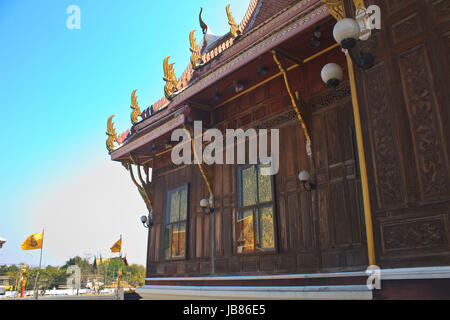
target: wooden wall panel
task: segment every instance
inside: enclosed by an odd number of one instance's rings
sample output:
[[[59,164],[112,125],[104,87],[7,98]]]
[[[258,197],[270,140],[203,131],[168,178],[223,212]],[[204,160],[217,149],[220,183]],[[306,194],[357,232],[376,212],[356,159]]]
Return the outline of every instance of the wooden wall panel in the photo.
[[[289,228],[288,230],[289,240],[289,248],[292,250],[297,250],[299,245],[299,225],[298,221],[299,215],[299,211],[297,203],[297,194],[292,194],[287,197],[289,222],[288,224]]]
[[[312,137],[317,179],[317,190],[315,194],[317,198],[318,236],[321,265],[322,270],[354,267],[362,269],[367,265],[366,245],[360,235],[366,231],[362,229],[361,218],[362,214],[359,202],[358,174],[356,174],[354,141],[352,132],[353,120],[353,112],[348,88],[345,82],[336,92],[324,92],[309,101],[313,108],[312,120]]]
[[[428,58],[424,46],[419,46],[405,52],[399,56],[400,66],[400,71],[402,75],[403,81],[405,99],[408,111],[412,137],[415,148],[415,156],[422,200],[441,198],[448,198],[450,193],[449,184],[450,179],[449,172],[449,162],[444,147],[441,135],[442,129],[440,124],[436,98],[434,93],[435,89],[433,88]]]
[[[376,65],[364,73],[357,69],[356,73],[369,178],[377,264],[383,267],[426,266],[447,265],[450,261],[449,227],[450,205],[450,184],[449,145],[450,131],[449,119],[450,101],[449,61],[450,2],[438,0],[380,0],[369,2],[379,5],[382,11],[382,29],[374,34],[374,39],[363,45],[376,55]]]

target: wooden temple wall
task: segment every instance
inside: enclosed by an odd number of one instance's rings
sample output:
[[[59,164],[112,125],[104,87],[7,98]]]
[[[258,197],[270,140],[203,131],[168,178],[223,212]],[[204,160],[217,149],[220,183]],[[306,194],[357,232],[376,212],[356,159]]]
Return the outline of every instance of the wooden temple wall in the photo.
[[[450,261],[449,231],[450,199],[449,151],[450,147],[449,113],[450,89],[450,2],[446,0],[387,0],[365,2],[380,5],[382,12],[382,29],[374,33],[369,41],[363,43],[362,47],[376,56],[376,65],[365,72],[355,68],[366,159],[375,242],[376,264],[383,268],[448,265]],[[339,49],[335,49],[288,73],[293,92],[298,91],[301,98],[300,107],[311,135],[313,155],[311,163],[307,158],[303,133],[291,105],[282,77],[277,78],[215,110],[214,115],[215,127],[221,130],[239,128],[280,128],[280,169],[274,180],[275,210],[274,215],[276,249],[273,253],[253,254],[237,254],[236,249],[236,171],[233,165],[214,165],[215,221],[215,275],[270,274],[364,270],[368,264],[359,170],[353,123],[353,112],[348,79],[344,79],[336,93],[325,87],[319,77],[322,66],[329,62],[337,62],[346,70],[346,59]],[[155,225],[149,232],[147,276],[194,276],[209,275],[211,271],[210,250],[210,216],[203,213],[199,205],[200,200],[209,196],[197,165],[177,167],[169,165],[154,169],[153,178],[155,188],[154,201]],[[186,259],[164,262],[162,252],[166,191],[189,182],[189,204]],[[300,170],[309,170],[318,187],[311,192],[305,191],[297,178]],[[170,162],[170,157],[160,162]]]
[[[376,56],[376,65],[366,72],[357,72],[358,93],[367,161],[377,264],[383,267],[411,267],[445,265],[450,265],[449,225],[450,211],[450,169],[449,165],[450,133],[450,2],[443,0],[391,0],[387,1],[367,1],[381,6],[382,18],[382,28],[371,37],[362,47]]]
[[[313,166],[309,163],[305,150],[305,137],[292,107],[282,76],[265,84],[216,110],[214,117],[216,125],[224,134],[226,129],[246,128],[280,128],[280,164],[278,174],[274,176],[274,189],[275,206],[274,217],[276,250],[270,253],[256,254],[237,254],[236,249],[236,176],[235,165],[214,165],[215,223],[215,274],[266,274],[300,272],[313,272],[319,270],[363,270],[367,264],[359,204],[353,135],[351,129],[353,122],[349,87],[346,81],[335,94],[323,85],[316,74],[316,81],[305,81],[309,76],[319,72],[324,62],[331,59],[345,67],[345,58],[337,49],[312,62],[289,72],[289,78],[293,91],[299,91],[301,98],[300,107],[308,125],[313,142]],[[210,216],[202,212],[199,203],[202,198],[208,198],[207,189],[197,166],[189,165],[182,167],[170,166],[155,170],[153,176],[155,188],[154,205],[155,225],[151,231],[149,239],[148,274],[155,276],[207,275],[211,273],[210,252]],[[189,182],[189,216],[186,259],[175,261],[161,261],[166,191]],[[318,181],[318,190],[311,193],[305,190],[297,177],[301,170],[313,171],[317,167]]]

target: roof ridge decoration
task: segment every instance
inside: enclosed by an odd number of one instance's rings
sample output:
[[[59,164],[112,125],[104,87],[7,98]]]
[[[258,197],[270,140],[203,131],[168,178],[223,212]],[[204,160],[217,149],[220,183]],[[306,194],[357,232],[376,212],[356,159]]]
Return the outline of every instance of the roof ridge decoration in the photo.
[[[294,12],[299,11],[295,14],[303,17],[300,21],[293,24],[293,26],[286,26],[286,24],[280,27],[279,30],[286,29],[276,38],[278,38],[304,24],[316,17],[329,13],[329,11],[325,5],[321,4],[321,1],[317,0],[303,0],[284,11],[269,23],[274,23],[274,21],[278,21],[291,10],[294,8]],[[216,81],[219,76],[237,62],[241,61],[250,55],[255,51],[255,45],[254,43],[244,50],[241,56],[232,56],[237,52],[232,52],[231,56],[220,64],[214,70],[210,70],[194,83],[193,82],[189,89],[197,88],[207,81]],[[259,41],[257,46],[258,48],[265,47],[271,44],[275,40],[271,40],[269,35],[264,35],[264,37]],[[268,27],[265,27],[258,26],[255,32],[250,32],[254,37],[258,35]],[[183,99],[186,93],[184,92],[177,95],[177,102],[181,99]],[[297,11],[305,7],[309,8],[307,10]],[[240,41],[246,41],[244,39]]]
[[[232,15],[232,13],[230,10],[230,4],[227,4],[226,9],[226,11],[228,19],[228,23],[230,26],[230,34],[231,34],[233,38],[237,38],[240,34],[240,32],[239,28],[236,23]]]
[[[130,116],[132,124],[134,125],[135,124],[138,122],[138,116],[141,116],[142,119],[141,112],[141,111],[137,101],[137,98],[135,94],[137,90],[136,88],[132,93],[131,100],[131,109],[133,110]]]
[[[118,140],[117,134],[114,127],[114,123],[112,121],[114,115],[113,115],[109,117],[107,123],[107,129],[106,134],[108,137],[106,141],[106,146],[109,153],[110,153],[114,150],[115,146],[114,147],[114,142],[119,143]]]
[[[190,59],[192,68],[194,68],[194,69],[203,63],[201,55],[200,50],[196,42],[196,38],[194,38],[194,34],[195,30],[192,30],[190,33],[189,40],[190,38],[190,50],[192,54]]]
[[[257,16],[258,16],[259,12],[264,1],[265,0],[252,0],[252,1],[249,6],[249,8],[239,27],[240,27],[241,32],[243,33],[247,31],[252,28]]]
[[[163,64],[164,74],[163,80],[167,82],[166,83],[164,89],[165,95],[167,99],[171,100],[171,97],[177,90],[178,81],[175,74],[173,66],[176,63],[170,63],[170,65],[168,61],[170,57],[171,56],[167,56],[164,60]]]
[[[201,58],[202,64],[204,64],[211,60],[234,44],[235,40],[233,37],[222,43],[216,47],[208,48],[205,37],[204,37],[200,45]],[[238,26],[241,36],[247,28],[251,28],[255,15],[260,7],[261,3],[265,0],[251,0],[244,17]],[[187,86],[193,75],[194,69],[190,62],[178,80],[174,76],[175,82],[172,80],[171,87],[175,85],[175,89],[174,93]],[[148,118],[155,112],[166,107],[170,103],[170,99],[166,96],[163,96],[141,113],[141,118],[144,120]],[[130,129],[128,129],[119,136],[118,142],[121,146],[131,135]],[[200,25],[204,35],[208,33],[208,27],[201,17],[203,9],[201,7],[199,18]],[[208,35],[213,35],[210,31]],[[215,43],[213,42],[209,44]]]
[[[207,34],[206,33],[208,29],[208,26],[206,24],[203,20],[202,17],[202,13],[203,9],[202,6],[199,14],[199,22],[202,29],[203,34]]]

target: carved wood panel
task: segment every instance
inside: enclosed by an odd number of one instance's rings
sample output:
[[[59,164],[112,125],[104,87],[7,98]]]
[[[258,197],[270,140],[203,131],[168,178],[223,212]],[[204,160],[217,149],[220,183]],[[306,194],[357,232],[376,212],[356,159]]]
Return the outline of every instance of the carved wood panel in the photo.
[[[373,147],[372,149],[376,171],[376,186],[378,203],[378,207],[385,208],[394,205],[401,205],[404,199],[404,194],[403,179],[399,160],[397,138],[394,130],[392,105],[386,84],[387,80],[385,72],[385,65],[381,63],[367,72],[367,89],[367,105],[369,113],[369,121],[373,140],[372,143]]]
[[[420,46],[399,55],[400,67],[403,78],[404,93],[409,115],[409,119],[412,131],[412,137],[414,142],[416,159],[420,179],[421,193],[422,199],[433,198],[439,196],[449,196],[449,180],[448,163],[443,148],[443,142],[441,139],[441,131],[440,124],[437,118],[437,104],[435,98],[434,91],[428,71],[429,67],[423,46]]]
[[[373,220],[377,264],[383,267],[396,267],[421,265],[428,266],[448,264],[450,260],[448,219],[450,214],[450,170],[449,163],[450,139],[449,114],[450,106],[449,85],[450,73],[449,44],[450,26],[449,1],[433,0],[379,0],[374,2],[382,8],[382,29],[376,33],[376,41],[372,42],[370,51],[376,55],[376,65],[367,71],[356,70],[356,75],[369,177],[369,183]]]

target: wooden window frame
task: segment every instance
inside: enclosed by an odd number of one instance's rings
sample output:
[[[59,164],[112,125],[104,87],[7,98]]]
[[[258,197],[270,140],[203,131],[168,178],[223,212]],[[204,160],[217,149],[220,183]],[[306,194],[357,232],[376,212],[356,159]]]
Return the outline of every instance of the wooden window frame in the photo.
[[[252,164],[240,165],[236,167],[235,178],[236,176],[236,204],[234,212],[234,219],[233,223],[234,233],[234,243],[233,250],[237,256],[272,255],[278,253],[278,237],[276,212],[277,212],[274,175],[270,175],[272,200],[253,205],[241,206],[242,198],[241,200],[242,180],[242,171],[253,166],[261,166],[261,164]],[[273,248],[257,250],[256,247],[256,210],[259,208],[267,207],[271,205],[272,207],[273,236],[274,244]],[[237,225],[239,212],[252,209],[253,217],[254,250],[250,252],[238,252],[238,241],[239,237]],[[259,194],[259,189],[257,186],[257,194]]]
[[[162,261],[168,262],[173,261],[188,260],[188,246],[189,236],[188,238],[189,226],[190,196],[189,183],[185,183],[185,184],[166,190],[165,211],[164,222],[163,226],[162,239]],[[186,226],[184,246],[184,257],[166,257],[165,252],[166,248],[165,247],[165,237],[167,230],[167,225],[178,225],[184,223]],[[172,223],[168,222],[169,216],[170,205],[169,204],[169,195],[174,192],[184,189],[185,187],[187,192],[186,199],[186,220],[182,220]]]

